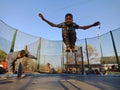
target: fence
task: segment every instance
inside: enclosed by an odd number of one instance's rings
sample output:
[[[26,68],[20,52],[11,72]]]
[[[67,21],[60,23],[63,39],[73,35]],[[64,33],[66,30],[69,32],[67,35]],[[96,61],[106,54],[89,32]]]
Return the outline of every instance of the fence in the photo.
[[[65,47],[64,43],[60,40],[56,41],[48,40],[41,37],[37,37],[29,35],[16,29],[9,26],[7,24],[0,20],[0,49],[8,54],[11,51],[18,51],[24,49],[25,46],[27,46],[27,48],[30,54],[36,57],[37,57],[37,65],[38,69],[42,66],[47,65],[45,64],[49,63],[56,69],[60,68],[64,68],[64,64],[68,63],[67,62]],[[120,41],[120,28],[113,30],[102,35],[91,38],[80,39],[77,39],[76,44],[76,48],[78,49],[77,56],[77,62],[80,63],[81,61],[81,55],[79,49],[81,46],[83,50],[83,54],[84,64],[90,65],[93,64],[118,64],[118,68],[120,71],[120,65],[119,61],[120,57]],[[69,59],[69,63],[74,63],[74,59],[75,59],[74,55],[70,54]]]

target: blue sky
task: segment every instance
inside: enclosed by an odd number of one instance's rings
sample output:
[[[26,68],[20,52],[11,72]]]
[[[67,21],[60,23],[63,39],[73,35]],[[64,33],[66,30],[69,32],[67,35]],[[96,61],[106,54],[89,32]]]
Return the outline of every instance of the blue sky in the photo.
[[[100,21],[101,23],[101,25],[100,34],[104,34],[110,31],[115,29],[120,28],[120,4],[120,0],[0,0],[0,19],[10,26],[19,30],[23,32],[34,36],[41,37],[52,40],[62,40],[61,31],[62,30],[54,27],[52,27],[50,26],[44,22],[38,17],[38,13],[43,13],[44,17],[49,20],[57,24],[62,22],[64,21],[64,17],[67,12],[72,13],[74,17],[74,22],[82,26],[91,24],[95,22],[96,21]],[[80,29],[76,31],[77,33],[77,37],[80,39],[89,38],[97,36],[99,31],[98,27],[94,27],[85,31]]]

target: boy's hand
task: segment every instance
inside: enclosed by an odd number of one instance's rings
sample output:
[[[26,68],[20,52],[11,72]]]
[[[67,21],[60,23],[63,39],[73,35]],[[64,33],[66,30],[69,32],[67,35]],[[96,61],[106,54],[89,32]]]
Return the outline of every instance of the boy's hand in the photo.
[[[97,26],[100,25],[100,22],[98,21],[94,23],[93,26]]]
[[[41,13],[37,14],[40,15],[38,16],[42,18],[40,19],[44,19],[44,17]]]

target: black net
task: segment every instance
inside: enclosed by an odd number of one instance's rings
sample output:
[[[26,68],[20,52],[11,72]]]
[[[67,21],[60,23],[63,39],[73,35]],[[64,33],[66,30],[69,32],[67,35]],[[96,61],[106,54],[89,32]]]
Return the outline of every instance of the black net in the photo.
[[[81,66],[81,52],[80,47],[82,47],[83,55],[83,60],[85,65],[89,64],[88,63],[92,65],[93,64],[119,64],[116,59],[116,55],[115,50],[116,48],[118,60],[120,57],[120,46],[119,42],[120,36],[119,37],[120,29],[117,29],[102,35],[96,37],[83,39],[78,39],[77,37],[76,45],[75,47],[77,51],[75,55],[75,53],[66,53],[65,50],[65,44],[60,40],[52,41],[54,40],[49,40],[39,37],[32,36],[18,30],[9,26],[2,21],[0,21],[0,50],[4,51],[7,55],[10,51],[19,51],[25,49],[34,60],[33,59],[35,69],[38,69],[44,72],[49,70],[49,67],[53,68],[60,71],[64,69],[66,64],[80,64]],[[112,40],[111,32],[112,32],[113,38]],[[113,44],[113,40],[114,38],[114,42]]]

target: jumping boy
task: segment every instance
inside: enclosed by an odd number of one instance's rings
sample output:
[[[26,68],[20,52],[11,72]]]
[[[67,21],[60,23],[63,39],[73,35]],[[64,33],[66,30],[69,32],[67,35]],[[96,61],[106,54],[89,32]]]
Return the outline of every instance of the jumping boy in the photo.
[[[100,22],[96,22],[90,25],[85,26],[81,26],[77,24],[74,22],[73,21],[73,15],[71,13],[67,13],[65,16],[65,21],[59,24],[55,24],[52,22],[51,22],[44,18],[44,17],[41,13],[37,14],[40,16],[38,17],[42,17],[40,18],[51,26],[54,27],[62,28],[62,34],[63,42],[65,43],[66,47],[66,52],[70,52],[71,49],[73,53],[75,51],[77,51],[75,49],[76,35],[75,29],[84,29],[85,30],[94,26],[96,26],[100,25]]]

